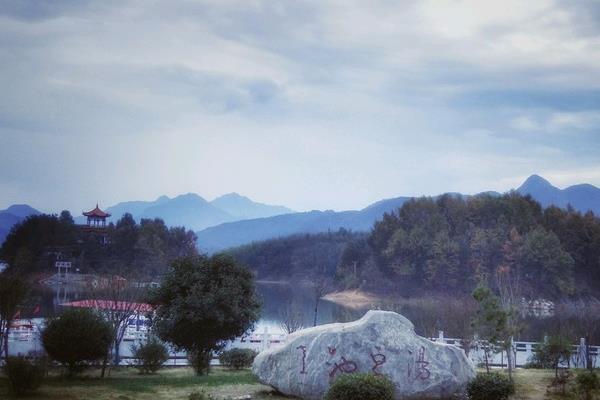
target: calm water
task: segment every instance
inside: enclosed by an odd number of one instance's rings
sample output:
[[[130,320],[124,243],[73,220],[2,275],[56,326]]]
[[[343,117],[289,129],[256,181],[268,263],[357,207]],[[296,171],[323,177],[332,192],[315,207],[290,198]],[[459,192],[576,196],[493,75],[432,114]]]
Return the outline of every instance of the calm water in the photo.
[[[437,336],[439,330],[443,330],[446,337],[462,337],[464,332],[468,332],[474,305],[456,300],[426,298],[415,300],[390,301],[377,305],[375,308],[400,312],[414,323],[417,333],[428,337]],[[300,285],[260,283],[257,287],[258,295],[262,302],[262,317],[255,327],[256,332],[278,333],[282,331],[281,322],[286,319],[290,309],[301,319],[304,327],[312,327],[314,319],[315,297],[312,288]],[[571,307],[568,312],[559,307],[553,315],[538,316],[531,314],[522,316],[521,321],[522,330],[516,339],[523,341],[540,341],[545,335],[553,334],[559,329],[569,337],[573,342],[577,342],[579,337],[590,336],[592,344],[600,344],[600,316],[596,309],[574,312],[578,307]],[[34,300],[28,309],[24,309],[22,317],[48,317],[60,312],[60,304],[65,302],[90,298],[91,294],[62,286],[54,288],[48,287],[38,288],[34,294]],[[317,324],[336,322],[347,322],[360,318],[366,310],[354,310],[326,301],[319,301]],[[129,353],[130,342],[123,345],[124,356]],[[37,315],[32,315],[32,311],[39,303],[41,312]],[[39,343],[33,343],[34,347],[39,348]]]

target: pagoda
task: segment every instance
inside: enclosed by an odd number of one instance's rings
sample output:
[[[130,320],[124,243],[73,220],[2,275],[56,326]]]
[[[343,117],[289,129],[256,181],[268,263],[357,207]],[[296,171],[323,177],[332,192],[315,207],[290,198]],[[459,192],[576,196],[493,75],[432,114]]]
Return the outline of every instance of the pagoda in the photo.
[[[106,228],[106,219],[112,215],[103,211],[98,207],[97,203],[96,206],[93,210],[86,212],[81,213],[87,217],[87,226],[91,228]]]

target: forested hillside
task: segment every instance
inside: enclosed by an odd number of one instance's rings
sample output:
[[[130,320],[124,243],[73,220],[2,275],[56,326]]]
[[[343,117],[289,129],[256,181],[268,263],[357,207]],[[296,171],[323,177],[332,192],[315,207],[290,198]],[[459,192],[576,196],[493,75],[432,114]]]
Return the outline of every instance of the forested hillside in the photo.
[[[367,235],[363,233],[353,233],[342,229],[336,232],[313,234],[299,234],[250,244],[230,250],[231,254],[243,264],[249,266],[255,273],[258,279],[291,281],[306,279],[333,277],[345,249],[352,243],[365,240]]]
[[[353,234],[342,240],[322,240],[328,235],[296,236],[253,244],[233,251],[240,260],[266,276],[301,276],[312,280],[324,269],[315,266],[320,263],[329,265],[324,270],[343,288],[359,287],[376,291],[415,295],[431,292],[458,294],[469,294],[479,282],[485,282],[491,287],[497,287],[499,283],[508,281],[526,297],[547,296],[555,298],[574,295],[597,294],[600,286],[600,220],[590,212],[582,214],[570,208],[565,210],[554,207],[544,209],[532,198],[513,193],[500,196],[481,195],[468,198],[446,195],[436,199],[424,198],[410,200],[396,211],[385,214],[368,235]],[[329,234],[334,238],[341,234]]]
[[[176,258],[196,254],[196,237],[193,232],[182,227],[168,228],[161,219],[144,219],[138,224],[130,214],[126,214],[114,224],[108,224],[105,233],[105,240],[98,234],[89,232],[74,223],[69,211],[63,211],[60,216],[50,215],[31,216],[22,222],[14,226],[0,249],[0,259],[8,262],[10,266],[24,273],[54,273],[54,262],[58,259],[72,262],[74,268],[79,268],[82,273],[108,273],[125,274],[142,278],[153,278],[165,272],[169,264]]]

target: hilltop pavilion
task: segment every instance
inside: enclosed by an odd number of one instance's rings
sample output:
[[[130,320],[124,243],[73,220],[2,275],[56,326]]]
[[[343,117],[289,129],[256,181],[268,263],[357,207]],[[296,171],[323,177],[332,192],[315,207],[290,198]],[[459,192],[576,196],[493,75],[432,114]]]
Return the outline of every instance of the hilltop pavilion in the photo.
[[[86,212],[81,213],[87,217],[87,226],[93,228],[102,228],[106,227],[106,219],[112,215],[103,211],[98,207],[97,203],[96,206],[93,210]]]

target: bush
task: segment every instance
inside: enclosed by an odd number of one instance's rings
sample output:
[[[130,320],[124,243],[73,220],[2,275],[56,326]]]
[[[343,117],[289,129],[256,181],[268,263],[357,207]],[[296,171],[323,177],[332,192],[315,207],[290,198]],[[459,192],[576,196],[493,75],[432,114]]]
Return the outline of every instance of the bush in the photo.
[[[51,358],[67,366],[70,376],[84,369],[88,364],[101,359],[107,355],[109,347],[112,341],[112,330],[109,324],[99,315],[90,309],[68,309],[57,318],[50,320],[42,335],[42,340],[45,350]]]
[[[194,391],[189,395],[188,400],[213,400],[213,397],[203,392]]]
[[[4,367],[4,371],[8,379],[10,388],[13,393],[17,395],[25,394],[26,392],[33,391],[38,388],[41,384],[46,372],[43,363],[38,363],[36,359],[33,362],[28,360],[23,357],[8,357]]]
[[[159,370],[169,358],[168,350],[164,344],[152,336],[146,343],[141,344],[138,346],[132,345],[131,350],[132,354],[135,359],[136,368],[143,374],[152,374]]]
[[[545,368],[549,369],[551,368],[555,369],[555,376],[558,377],[558,370],[561,362],[565,362],[569,359],[571,352],[571,345],[569,340],[562,336],[550,336],[545,342],[535,345],[533,354],[529,361],[530,366],[536,368]]]
[[[593,372],[583,372],[578,374],[576,378],[577,389],[583,396],[587,400],[591,400],[593,391],[597,390],[600,386],[600,383],[597,375]]]
[[[219,358],[220,364],[228,368],[237,370],[251,367],[252,364],[257,354],[254,350],[248,349],[233,349],[222,352]]]
[[[484,374],[478,374],[475,379],[468,384],[467,389],[467,393],[470,400],[506,400],[515,391],[513,382],[507,377],[498,373],[486,373]]]
[[[378,375],[361,373],[340,376],[330,387],[325,397],[326,400],[394,400],[394,387],[391,381],[386,377]]]

